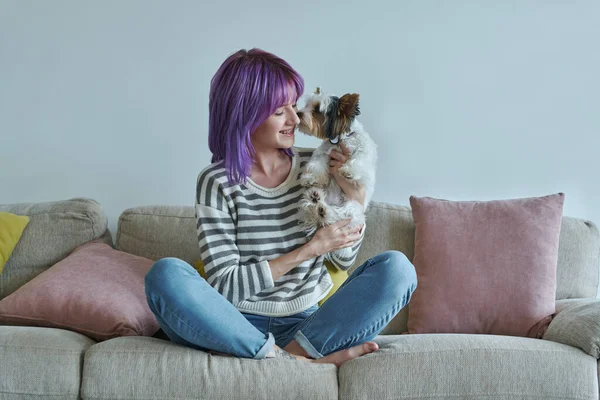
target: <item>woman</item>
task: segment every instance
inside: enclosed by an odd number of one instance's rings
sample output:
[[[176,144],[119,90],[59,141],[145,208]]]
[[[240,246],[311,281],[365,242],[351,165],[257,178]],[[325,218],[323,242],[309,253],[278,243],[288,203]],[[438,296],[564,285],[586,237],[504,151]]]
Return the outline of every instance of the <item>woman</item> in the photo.
[[[249,358],[282,357],[340,365],[346,361],[377,350],[377,344],[371,341],[408,302],[416,286],[416,274],[413,266],[401,252],[389,251],[370,259],[354,271],[335,294],[319,308],[317,304],[332,287],[331,279],[323,263],[326,253],[351,246],[354,252],[350,258],[332,260],[336,267],[346,270],[352,266],[364,234],[364,228],[350,228],[347,220],[322,228],[311,238],[306,237],[298,223],[297,206],[302,190],[298,180],[301,170],[311,155],[311,150],[294,148],[294,129],[299,122],[296,104],[304,89],[303,79],[288,63],[272,54],[256,49],[238,51],[225,60],[211,81],[209,108],[209,144],[214,162],[200,173],[197,181],[196,210],[198,238],[206,275],[206,281],[187,263],[176,258],[166,258],[156,262],[146,276],[146,292],[149,305],[163,330],[173,342],[215,353]],[[364,190],[349,183],[336,172],[348,157],[347,148],[331,154],[330,171],[348,197],[364,203]]]

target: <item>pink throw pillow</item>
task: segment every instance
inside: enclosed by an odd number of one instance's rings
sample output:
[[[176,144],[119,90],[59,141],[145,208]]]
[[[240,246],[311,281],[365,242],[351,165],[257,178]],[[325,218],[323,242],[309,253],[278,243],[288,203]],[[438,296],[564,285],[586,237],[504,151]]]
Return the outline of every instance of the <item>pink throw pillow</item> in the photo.
[[[0,302],[0,324],[36,326],[61,328],[78,332],[99,341],[121,336],[151,336],[158,331],[159,326],[146,301],[144,286],[144,276],[153,264],[151,260],[116,250],[104,243],[93,241],[79,247],[68,256],[24,285]]]
[[[555,312],[556,273],[564,194],[560,193],[543,197],[492,201],[466,201],[458,202],[429,198],[409,197],[416,228],[414,262],[418,278],[418,286],[410,302],[408,324],[409,333],[460,333],[493,334],[532,337],[541,337]]]

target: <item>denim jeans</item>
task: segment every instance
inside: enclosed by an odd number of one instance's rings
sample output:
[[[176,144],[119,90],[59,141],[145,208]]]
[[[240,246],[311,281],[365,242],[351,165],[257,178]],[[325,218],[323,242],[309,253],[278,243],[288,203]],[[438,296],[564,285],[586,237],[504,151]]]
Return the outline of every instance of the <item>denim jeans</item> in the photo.
[[[415,268],[401,252],[387,251],[368,260],[354,271],[337,291],[320,307],[314,306],[297,314],[284,317],[274,317],[246,314],[240,312],[201,277],[196,270],[187,263],[177,258],[164,258],[155,263],[145,277],[145,286],[147,301],[163,331],[173,342],[201,350],[211,350],[239,357],[261,359],[272,350],[274,343],[283,348],[294,339],[313,359],[372,340],[408,302],[417,285]]]

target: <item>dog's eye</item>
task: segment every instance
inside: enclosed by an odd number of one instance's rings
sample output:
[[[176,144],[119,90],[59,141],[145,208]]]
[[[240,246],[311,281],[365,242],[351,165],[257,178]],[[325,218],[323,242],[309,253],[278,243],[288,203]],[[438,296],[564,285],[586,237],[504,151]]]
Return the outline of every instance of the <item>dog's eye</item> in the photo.
[[[315,112],[319,112],[320,110],[320,106],[318,105],[314,105],[313,107],[313,111]]]

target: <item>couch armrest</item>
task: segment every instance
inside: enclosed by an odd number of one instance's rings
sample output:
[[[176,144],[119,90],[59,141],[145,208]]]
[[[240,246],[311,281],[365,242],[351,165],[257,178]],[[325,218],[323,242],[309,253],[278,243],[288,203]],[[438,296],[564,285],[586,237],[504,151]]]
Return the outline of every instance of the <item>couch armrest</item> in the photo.
[[[556,301],[556,307],[557,313],[544,334],[543,339],[565,344],[582,349],[586,353],[598,359],[600,358],[600,299],[570,299]]]

